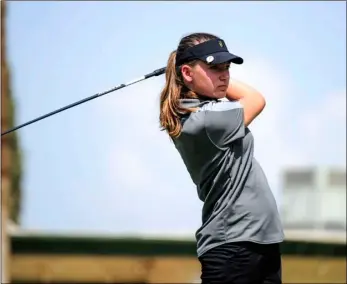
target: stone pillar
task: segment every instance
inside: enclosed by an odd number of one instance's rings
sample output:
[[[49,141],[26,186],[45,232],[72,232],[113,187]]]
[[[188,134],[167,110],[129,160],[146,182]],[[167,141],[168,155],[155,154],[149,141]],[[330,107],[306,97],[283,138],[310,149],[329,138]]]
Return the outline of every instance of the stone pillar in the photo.
[[[10,259],[9,261],[10,253],[9,238],[7,232],[8,208],[8,199],[10,187],[10,164],[11,160],[10,153],[11,155],[9,136],[1,137],[1,209],[1,246],[1,283],[9,283],[10,281],[9,269]],[[9,113],[5,106],[9,104],[7,102],[9,99],[7,91],[8,83],[8,74],[5,50],[5,29],[6,7],[7,1],[2,0],[1,3],[1,78],[1,127],[2,131],[8,128],[8,117]]]

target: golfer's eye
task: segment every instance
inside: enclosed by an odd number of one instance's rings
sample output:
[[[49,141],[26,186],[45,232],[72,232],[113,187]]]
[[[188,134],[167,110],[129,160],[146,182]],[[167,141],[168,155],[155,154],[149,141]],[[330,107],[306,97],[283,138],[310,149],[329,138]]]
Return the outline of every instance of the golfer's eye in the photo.
[[[222,64],[220,65],[211,65],[210,68],[211,70],[218,71],[224,71],[229,69],[230,68],[230,64]]]

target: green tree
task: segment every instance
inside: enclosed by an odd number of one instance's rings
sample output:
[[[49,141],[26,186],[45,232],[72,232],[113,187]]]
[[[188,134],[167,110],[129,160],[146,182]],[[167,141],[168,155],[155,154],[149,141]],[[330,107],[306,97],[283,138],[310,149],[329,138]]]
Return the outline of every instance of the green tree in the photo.
[[[6,169],[2,169],[2,174],[7,175],[9,179],[8,204],[8,210],[9,218],[16,223],[20,223],[21,201],[22,196],[21,187],[22,169],[21,154],[18,136],[16,132],[13,132],[2,137],[2,151],[8,146],[8,152],[7,157],[2,157],[2,167],[4,162]],[[15,115],[16,117],[15,103],[12,92],[11,85],[11,78],[7,59],[6,44],[6,17],[7,1],[1,1],[1,67],[2,75],[1,102],[2,100],[1,109],[1,119],[2,131],[15,126]],[[3,158],[9,160],[5,162]]]

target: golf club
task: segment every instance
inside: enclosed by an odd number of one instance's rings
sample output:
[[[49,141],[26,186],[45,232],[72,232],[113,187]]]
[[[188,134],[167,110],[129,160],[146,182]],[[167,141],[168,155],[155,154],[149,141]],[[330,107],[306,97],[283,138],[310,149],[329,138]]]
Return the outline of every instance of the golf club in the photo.
[[[104,95],[115,91],[136,83],[152,77],[154,76],[158,76],[164,74],[166,70],[166,67],[163,67],[143,76],[139,78],[126,83],[120,85],[108,90],[101,93],[96,94],[81,100],[66,106],[41,116],[37,118],[27,122],[1,133],[1,136],[3,136],[10,133],[23,127],[31,124],[58,113],[86,102]]]

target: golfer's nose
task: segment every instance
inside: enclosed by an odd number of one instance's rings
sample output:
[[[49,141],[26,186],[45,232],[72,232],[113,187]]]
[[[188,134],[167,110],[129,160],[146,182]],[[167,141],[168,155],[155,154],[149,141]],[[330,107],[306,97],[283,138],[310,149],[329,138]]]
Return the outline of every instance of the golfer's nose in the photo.
[[[220,80],[223,81],[229,80],[229,75],[230,77],[229,72],[229,70],[226,70],[222,71],[220,76]]]

